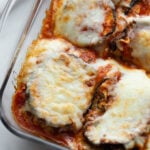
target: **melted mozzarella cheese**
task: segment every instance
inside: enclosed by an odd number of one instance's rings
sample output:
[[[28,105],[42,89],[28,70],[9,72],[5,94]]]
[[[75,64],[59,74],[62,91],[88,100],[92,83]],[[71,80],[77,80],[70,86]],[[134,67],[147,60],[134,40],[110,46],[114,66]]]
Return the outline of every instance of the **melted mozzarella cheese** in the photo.
[[[132,49],[132,53],[131,54],[134,59],[133,61],[138,65],[147,70],[148,71],[150,71],[150,29],[149,27],[144,29],[139,28],[136,32],[135,30],[135,35],[133,39],[133,41],[132,39],[130,45]]]
[[[135,144],[139,144],[137,139],[141,134],[149,132],[150,110],[150,91],[149,93],[150,85],[150,80],[148,76],[146,75],[144,71],[135,69],[128,69],[120,66],[119,64],[115,65],[117,63],[112,61],[110,63],[116,66],[120,70],[121,74],[120,80],[114,84],[112,88],[108,87],[109,96],[111,96],[113,100],[109,105],[108,109],[103,113],[105,114],[95,116],[94,114],[92,121],[91,119],[92,115],[90,115],[90,121],[87,121],[87,127],[85,133],[85,135],[88,139],[90,141],[94,144],[123,144],[127,147],[132,144],[134,148]],[[105,103],[107,103],[110,101],[108,100],[105,101],[109,101]]]
[[[150,22],[150,16],[138,16],[138,15],[135,17],[126,17],[124,14],[123,18],[126,20],[127,24],[124,24],[123,29],[128,26],[128,32],[127,37],[124,39],[120,39],[116,42],[119,50],[125,52],[123,53],[128,55],[124,55],[124,57],[143,69],[144,69],[149,72],[150,70],[150,32],[150,26],[149,28]],[[130,26],[129,25],[133,25],[129,27]]]
[[[31,112],[39,118],[43,119],[50,125],[54,127],[60,127],[68,125],[71,125],[77,129],[81,128],[83,120],[83,115],[88,108],[91,103],[91,99],[93,94],[94,86],[94,81],[93,84],[88,85],[88,82],[93,81],[95,77],[95,70],[76,56],[69,53],[69,54],[64,51],[67,49],[67,51],[74,48],[69,43],[59,39],[53,40],[42,40],[37,43],[33,46],[31,46],[27,59],[24,70],[25,74],[24,79],[23,79],[27,87],[26,93],[29,95],[28,99],[26,103],[26,109]]]
[[[58,3],[57,0],[55,5],[55,0],[53,6],[54,12],[55,12],[53,17],[55,21],[54,26],[54,34],[57,35],[64,37],[73,43],[79,46],[87,46],[94,45],[103,41],[105,35],[112,31],[113,25],[114,25],[114,21],[112,9],[114,8],[113,3],[109,0],[89,0],[91,1],[83,0],[60,0]],[[105,29],[108,28],[110,29]]]

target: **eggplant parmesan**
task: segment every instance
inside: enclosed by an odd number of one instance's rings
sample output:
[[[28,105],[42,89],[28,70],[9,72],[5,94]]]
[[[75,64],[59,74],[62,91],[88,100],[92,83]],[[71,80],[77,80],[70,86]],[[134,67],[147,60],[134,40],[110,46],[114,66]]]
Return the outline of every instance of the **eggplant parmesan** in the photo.
[[[115,23],[114,9],[114,5],[111,0],[89,0],[91,1],[83,0],[61,0],[59,1],[60,2],[56,1],[53,2],[52,11],[54,11],[53,17],[52,21],[54,25],[53,30],[54,35],[62,37],[70,41],[75,44],[75,45],[84,47],[87,46],[95,45],[98,43],[102,43],[108,34],[111,33],[114,27]]]
[[[133,69],[129,69],[121,66],[115,62],[110,62],[103,67],[105,68],[110,64],[110,69],[105,75],[105,79],[98,87],[93,103],[93,107],[90,111],[87,118],[86,125],[85,135],[92,143],[97,145],[102,144],[124,144],[128,148],[133,148],[137,144],[141,143],[140,139],[142,135],[148,134],[150,126],[149,124],[150,116],[150,99],[149,101],[150,95],[149,91],[150,87],[150,79],[143,70]]]
[[[147,71],[150,72],[150,43],[149,45],[150,37],[150,32],[149,25],[147,25],[147,26],[140,28],[135,31],[135,35],[134,36],[131,40],[130,44],[130,48],[132,49],[131,55],[133,58],[133,62],[142,68],[143,68]]]
[[[146,70],[148,73],[150,70],[150,66],[149,68],[150,62],[149,63],[150,55],[150,47],[149,43],[150,37],[150,31],[149,27],[150,23],[150,19],[149,16],[138,16],[134,17],[129,17],[126,19],[129,24],[131,24],[131,25],[126,32],[124,37],[121,38],[116,40],[117,49],[119,50],[121,54],[120,54],[123,59],[133,63],[134,64],[141,68]]]
[[[12,103],[12,112],[16,121],[20,127],[24,129],[28,132],[42,138],[56,143],[72,150],[150,150],[150,56],[150,18],[150,4],[148,0],[124,0],[52,0],[50,8],[47,11],[41,30],[38,37],[29,47],[23,64],[17,79],[17,84]]]
[[[61,127],[69,125],[75,126],[73,127],[78,130],[82,127],[83,115],[90,105],[95,85],[94,80],[96,73],[94,69],[86,64],[82,59],[73,54],[75,48],[69,43],[61,39],[52,39],[50,40],[40,40],[35,42],[31,47],[28,52],[28,54],[20,75],[19,81],[23,82],[26,86],[26,90],[27,100],[25,105],[25,109],[30,112],[31,112],[38,117],[45,120],[48,125],[55,127]]]

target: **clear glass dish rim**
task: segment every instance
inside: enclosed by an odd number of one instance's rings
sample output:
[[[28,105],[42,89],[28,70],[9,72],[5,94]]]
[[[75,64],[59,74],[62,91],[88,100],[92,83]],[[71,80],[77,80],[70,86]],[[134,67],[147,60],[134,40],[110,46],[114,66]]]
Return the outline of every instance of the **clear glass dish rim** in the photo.
[[[56,150],[68,150],[68,149],[62,146],[57,144],[43,139],[28,133],[29,132],[24,132],[20,131],[13,127],[14,126],[9,125],[8,121],[4,113],[2,105],[2,100],[3,94],[7,85],[9,79],[12,72],[12,71],[17,59],[20,52],[23,44],[31,28],[33,23],[36,18],[38,11],[44,0],[36,0],[30,16],[28,19],[28,20],[23,31],[15,49],[15,52],[10,63],[6,72],[5,78],[4,79],[2,83],[2,85],[0,89],[0,119],[4,125],[10,132],[19,137],[22,138],[33,141],[34,142],[38,142],[45,145],[50,146],[50,147],[55,149]]]

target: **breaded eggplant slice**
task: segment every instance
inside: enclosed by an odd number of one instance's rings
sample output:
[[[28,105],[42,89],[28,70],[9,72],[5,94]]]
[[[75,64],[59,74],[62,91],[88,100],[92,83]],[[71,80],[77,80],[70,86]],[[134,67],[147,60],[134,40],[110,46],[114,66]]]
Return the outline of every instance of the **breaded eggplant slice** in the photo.
[[[125,38],[119,39],[120,40],[116,41],[117,45],[117,47],[120,51],[124,59],[132,62],[138,66],[139,67],[146,70],[148,72],[150,72],[150,35],[150,17],[148,16],[143,16],[141,17],[132,17],[128,18],[128,22],[134,22],[134,23],[130,29],[126,32]]]
[[[127,68],[121,65],[114,61],[107,62],[108,64],[103,66],[100,71],[100,74],[104,74],[105,78],[101,80],[101,81],[96,90],[93,101],[93,105],[87,116],[85,132],[84,134],[90,142],[96,145],[107,144],[120,144],[124,145],[125,149],[129,149],[135,147],[144,146],[145,140],[149,132],[150,126],[150,79],[143,70]],[[141,136],[145,135],[145,137]]]
[[[102,43],[105,38],[109,34],[114,30],[115,24],[115,18],[113,8],[114,10],[114,6],[111,0],[62,0],[56,1],[58,0],[53,0],[52,5],[52,9],[53,16],[52,18],[54,26],[53,28],[53,32],[55,36],[59,36],[64,38],[68,40],[74,44],[78,46],[84,47],[91,46],[95,45],[99,43]]]
[[[133,31],[131,36],[130,39],[131,39],[129,45],[129,46],[131,49],[131,55],[133,59],[132,59],[134,63],[147,71],[150,72],[150,27],[149,27],[150,25],[150,17],[146,18],[148,22],[149,20],[149,22],[146,23],[145,21],[145,24],[143,19],[143,24],[141,23],[142,24],[137,23],[137,25]]]
[[[27,97],[25,109],[26,111],[30,111],[32,113],[38,118],[45,120],[48,125],[54,127],[58,127],[71,126],[75,130],[79,130],[82,126],[83,120],[83,115],[87,110],[89,108],[94,90],[95,84],[94,79],[96,75],[96,71],[75,54],[77,54],[78,49],[73,46],[68,42],[62,39],[52,39],[48,40],[42,39],[44,40],[39,40],[33,43],[29,49],[26,60],[23,66],[19,76],[19,81],[23,81],[26,86],[26,93]]]

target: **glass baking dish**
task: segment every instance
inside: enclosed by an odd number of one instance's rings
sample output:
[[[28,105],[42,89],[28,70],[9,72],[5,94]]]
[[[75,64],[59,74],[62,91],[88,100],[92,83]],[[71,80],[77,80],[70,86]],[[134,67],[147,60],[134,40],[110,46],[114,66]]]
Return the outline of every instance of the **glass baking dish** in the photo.
[[[28,13],[23,14],[23,10],[22,13],[22,18],[21,20],[22,24],[18,27],[16,31],[17,31],[15,39],[13,37],[13,44],[9,46],[7,47],[9,56],[7,59],[9,59],[9,64],[7,67],[5,66],[4,76],[5,76],[1,86],[0,97],[0,105],[1,119],[6,128],[14,134],[20,137],[24,138],[38,142],[48,145],[51,150],[65,150],[67,149],[63,147],[54,143],[35,136],[27,132],[19,127],[14,120],[11,109],[12,99],[15,89],[16,78],[20,70],[22,64],[25,58],[27,49],[33,40],[37,38],[38,34],[39,33],[42,26],[42,22],[45,16],[45,10],[49,8],[50,4],[50,0],[29,0],[23,1],[23,0],[15,3],[15,4],[10,15],[12,18],[12,16],[14,12],[18,8],[24,8],[28,6]],[[8,22],[6,22],[6,26],[5,26],[1,35],[2,36],[4,31],[8,34],[7,32],[11,23],[8,16]],[[14,22],[17,19],[14,13],[13,20]],[[10,57],[9,50],[13,48],[15,49],[11,51],[11,55]],[[10,40],[12,43],[11,39],[7,38],[4,40]],[[8,42],[4,41],[2,41],[6,43]]]

